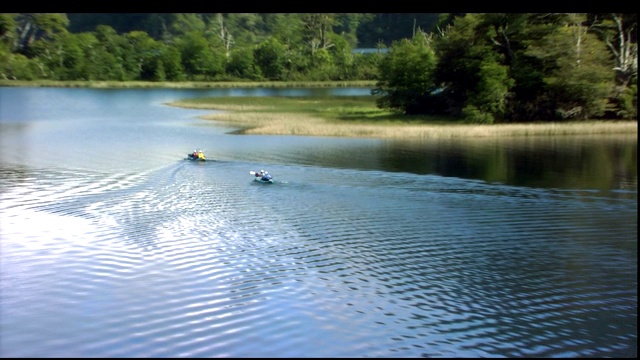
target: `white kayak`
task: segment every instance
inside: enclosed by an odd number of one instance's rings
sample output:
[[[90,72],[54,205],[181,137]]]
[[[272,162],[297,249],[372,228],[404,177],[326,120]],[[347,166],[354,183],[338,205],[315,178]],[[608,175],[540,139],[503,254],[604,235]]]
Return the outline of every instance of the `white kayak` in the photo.
[[[273,183],[275,182],[272,176],[267,172],[258,173],[253,171],[248,172],[254,176],[254,181],[261,183]]]

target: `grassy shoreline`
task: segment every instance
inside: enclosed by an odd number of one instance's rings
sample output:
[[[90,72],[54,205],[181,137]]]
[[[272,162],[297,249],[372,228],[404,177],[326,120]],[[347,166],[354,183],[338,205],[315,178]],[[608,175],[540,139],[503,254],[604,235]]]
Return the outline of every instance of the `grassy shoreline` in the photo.
[[[206,98],[185,100],[166,104],[177,107],[220,111],[201,116],[202,119],[217,122],[225,126],[238,127],[238,134],[313,136],[418,140],[427,139],[480,138],[583,135],[612,135],[637,136],[638,120],[628,121],[594,121],[543,123],[502,124],[487,125],[467,124],[452,119],[435,119],[427,117],[414,117],[409,120],[401,115],[394,115],[376,108],[373,100],[352,101],[348,100],[325,99],[237,98]]]
[[[582,135],[626,135],[637,136],[637,120],[625,121],[614,120],[608,121],[596,121],[479,125],[462,123],[458,120],[426,117],[408,117],[377,109],[373,97],[361,97],[357,99],[346,97],[322,99],[300,98],[299,99],[263,98],[211,98],[187,100],[166,104],[177,107],[218,110],[223,111],[206,115],[200,118],[239,128],[238,134],[289,135],[401,139],[470,138]],[[375,81],[285,82],[266,81],[262,82],[205,82],[83,81],[50,81],[44,80],[32,81],[0,80],[0,87],[55,87],[78,88],[181,88],[185,89],[255,87],[273,88],[320,87],[375,87]]]
[[[373,138],[386,139],[432,139],[473,138],[537,136],[596,135],[632,134],[637,138],[637,121],[618,121],[614,122],[600,121],[593,121],[562,123],[497,124],[493,125],[483,125],[461,124],[450,125],[434,124],[411,125],[405,124],[335,124],[317,118],[283,115],[265,116],[261,114],[246,114],[240,117],[232,113],[203,115],[201,119],[218,121],[223,124],[240,127],[239,134],[268,135],[318,136],[327,137]]]

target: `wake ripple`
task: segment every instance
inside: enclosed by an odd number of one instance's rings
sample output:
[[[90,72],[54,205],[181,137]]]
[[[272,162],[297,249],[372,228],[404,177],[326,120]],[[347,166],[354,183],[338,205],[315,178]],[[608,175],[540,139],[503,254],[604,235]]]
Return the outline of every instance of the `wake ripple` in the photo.
[[[435,176],[284,166],[271,169],[281,182],[266,186],[252,182],[246,171],[256,164],[225,162],[194,163],[182,162],[149,172],[110,174],[47,169],[3,172],[0,187],[2,223],[2,314],[3,356],[214,357],[565,357],[635,355],[637,294],[637,203],[634,192],[617,197],[607,194],[510,187]]]

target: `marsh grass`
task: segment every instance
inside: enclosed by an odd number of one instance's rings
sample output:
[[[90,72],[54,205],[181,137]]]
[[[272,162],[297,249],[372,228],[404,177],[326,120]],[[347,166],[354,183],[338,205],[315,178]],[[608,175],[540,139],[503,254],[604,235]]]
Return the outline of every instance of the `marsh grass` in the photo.
[[[458,119],[438,118],[426,116],[407,116],[379,109],[375,105],[375,97],[371,96],[337,97],[227,97],[190,99],[168,104],[178,107],[221,110],[225,112],[203,115],[203,119],[217,121],[223,124],[241,128],[237,133],[271,135],[295,135],[341,137],[391,138],[414,139],[445,138],[577,135],[616,134],[637,133],[637,121],[597,121],[485,125],[467,124]]]

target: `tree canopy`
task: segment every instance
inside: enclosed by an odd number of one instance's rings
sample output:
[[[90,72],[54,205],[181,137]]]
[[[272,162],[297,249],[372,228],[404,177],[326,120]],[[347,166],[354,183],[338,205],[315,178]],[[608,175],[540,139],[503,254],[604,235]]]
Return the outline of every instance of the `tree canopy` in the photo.
[[[445,115],[477,123],[574,120],[604,118],[637,118],[637,15],[621,13],[454,13],[450,14],[282,13],[253,14],[247,13],[110,14],[14,13],[0,15],[0,78],[23,80],[210,81],[377,80],[373,91],[379,107],[409,115],[422,114]],[[352,51],[359,47],[376,47],[374,52]]]
[[[637,26],[635,14],[459,14],[441,17],[443,27],[432,33],[432,41],[422,43],[433,51],[436,65],[414,68],[418,64],[431,64],[434,60],[418,59],[414,56],[426,52],[424,48],[410,48],[407,41],[396,42],[390,46],[388,54],[380,61],[378,85],[374,91],[384,97],[378,101],[379,106],[409,114],[418,113],[446,114],[479,123],[541,121],[581,120],[603,118],[637,119],[637,49],[636,36]],[[420,88],[426,79],[433,79],[432,86]],[[413,37],[423,38],[425,34],[419,33]]]

